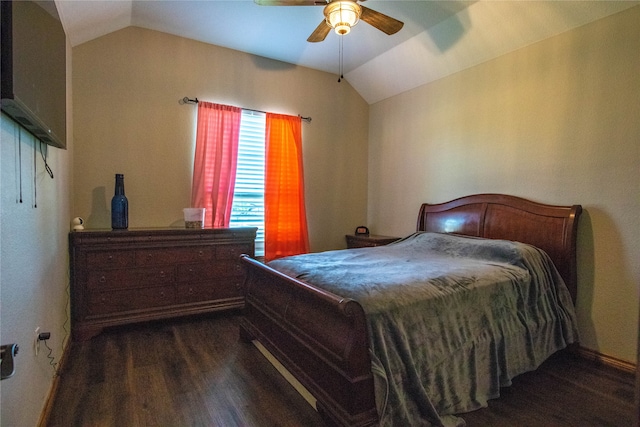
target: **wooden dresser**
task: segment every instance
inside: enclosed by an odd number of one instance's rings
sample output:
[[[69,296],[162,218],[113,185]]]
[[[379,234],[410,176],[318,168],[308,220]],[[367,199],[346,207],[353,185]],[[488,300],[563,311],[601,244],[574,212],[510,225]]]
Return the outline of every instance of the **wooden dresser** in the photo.
[[[239,257],[242,253],[254,257],[256,227],[221,229],[173,229],[87,230],[70,232],[69,237],[71,288],[72,336],[74,340],[86,340],[98,334],[106,327],[144,321],[244,307],[244,272],[239,262]]]

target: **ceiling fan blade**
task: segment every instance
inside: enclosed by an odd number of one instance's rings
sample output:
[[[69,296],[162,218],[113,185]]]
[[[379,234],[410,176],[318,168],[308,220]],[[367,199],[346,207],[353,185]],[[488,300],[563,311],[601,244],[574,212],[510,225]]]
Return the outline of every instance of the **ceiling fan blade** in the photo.
[[[400,21],[381,13],[361,5],[362,12],[360,18],[360,19],[378,29],[389,35],[395,34],[403,27],[404,23]]]
[[[327,24],[325,20],[323,20],[313,32],[306,41],[311,42],[320,42],[324,40],[332,28]]]
[[[324,0],[253,0],[257,5],[266,6],[325,6],[328,2]]]

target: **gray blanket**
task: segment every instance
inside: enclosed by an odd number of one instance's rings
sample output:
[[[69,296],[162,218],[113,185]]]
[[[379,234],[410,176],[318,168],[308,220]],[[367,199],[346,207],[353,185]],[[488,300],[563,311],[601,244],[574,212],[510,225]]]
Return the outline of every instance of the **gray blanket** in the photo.
[[[499,387],[508,386],[516,375],[535,369],[553,353],[578,340],[575,315],[568,290],[546,253],[530,245],[508,241],[481,239],[434,233],[416,233],[396,243],[382,247],[342,250],[295,256],[269,262],[271,267],[339,295],[359,301],[367,314],[373,371],[376,379],[376,397],[382,425],[405,426],[464,425],[464,421],[452,415],[467,412],[487,405],[487,400],[499,396]]]

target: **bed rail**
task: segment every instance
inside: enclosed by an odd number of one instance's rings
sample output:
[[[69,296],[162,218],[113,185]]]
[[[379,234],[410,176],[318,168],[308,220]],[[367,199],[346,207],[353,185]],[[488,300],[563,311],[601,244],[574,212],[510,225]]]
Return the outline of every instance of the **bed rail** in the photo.
[[[356,301],[338,296],[281,273],[247,256],[242,256],[241,260],[247,271],[245,286],[246,306],[241,326],[241,337],[247,341],[256,339],[280,361],[317,400],[317,410],[329,425],[369,426],[377,424],[373,379],[368,351],[368,336],[364,310]]]

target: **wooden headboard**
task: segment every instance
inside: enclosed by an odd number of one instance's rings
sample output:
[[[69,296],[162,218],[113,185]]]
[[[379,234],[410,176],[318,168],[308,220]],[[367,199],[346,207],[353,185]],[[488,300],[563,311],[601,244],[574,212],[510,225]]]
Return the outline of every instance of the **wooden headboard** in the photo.
[[[575,304],[577,293],[576,247],[578,218],[582,210],[581,205],[563,206],[555,206],[538,203],[514,196],[495,194],[478,194],[464,197],[440,204],[423,204],[420,209],[417,227],[417,231],[445,232],[494,239],[512,240],[533,245],[543,250],[549,255],[565,282]]]

